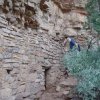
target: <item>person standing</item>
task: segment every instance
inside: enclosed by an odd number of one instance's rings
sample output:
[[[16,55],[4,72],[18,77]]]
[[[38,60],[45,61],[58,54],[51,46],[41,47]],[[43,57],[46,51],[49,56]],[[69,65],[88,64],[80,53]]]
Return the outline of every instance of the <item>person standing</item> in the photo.
[[[67,45],[67,40],[69,43],[70,50],[72,50],[76,47],[77,50],[80,51],[81,51],[80,45],[77,43],[76,42],[73,38],[65,36],[64,45],[65,49]],[[66,49],[65,50],[66,52]]]

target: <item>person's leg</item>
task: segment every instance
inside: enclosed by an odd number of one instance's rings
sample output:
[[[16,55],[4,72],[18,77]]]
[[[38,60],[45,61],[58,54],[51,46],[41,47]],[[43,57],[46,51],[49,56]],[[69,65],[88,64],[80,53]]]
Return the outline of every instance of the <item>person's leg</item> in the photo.
[[[80,45],[78,43],[78,51],[81,51]]]

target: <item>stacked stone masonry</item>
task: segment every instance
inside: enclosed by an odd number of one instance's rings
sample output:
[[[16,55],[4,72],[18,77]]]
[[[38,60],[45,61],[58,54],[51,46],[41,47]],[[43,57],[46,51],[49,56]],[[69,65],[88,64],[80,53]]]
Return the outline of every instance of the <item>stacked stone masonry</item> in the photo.
[[[0,28],[0,81],[0,100],[22,100],[22,98],[30,98],[30,100],[32,100],[35,98],[36,94],[40,93],[40,91],[44,91],[47,87],[46,84],[53,85],[51,84],[56,84],[57,80],[60,76],[61,73],[59,69],[60,67],[60,58],[62,58],[62,51],[61,44],[57,41],[53,40],[54,37],[50,35],[47,34],[47,32],[43,33],[38,33],[33,30],[33,32],[31,29],[31,32],[25,29],[17,29],[17,28],[13,26],[9,26],[7,22],[4,18],[0,16],[0,17],[2,20],[0,23],[1,23],[3,27],[4,24],[4,27]],[[45,75],[47,70],[48,70],[52,67],[53,71],[48,74],[48,80],[46,80],[46,76]]]
[[[71,76],[67,78],[64,74],[64,69],[62,65],[62,59],[64,51],[62,45],[62,38],[63,34],[66,34],[70,36],[77,36],[77,32],[78,32],[80,41],[85,41],[79,36],[82,34],[84,35],[85,31],[82,31],[82,25],[86,20],[86,16],[83,8],[83,6],[81,10],[84,13],[80,13],[80,9],[75,4],[76,8],[70,11],[66,10],[67,8],[65,10],[69,12],[63,12],[62,9],[64,8],[59,8],[59,6],[60,5],[63,5],[64,0],[58,0],[60,4],[58,6],[57,0],[48,0],[49,1],[41,0],[0,0],[0,100],[65,100],[65,98],[71,89],[71,88],[75,86],[77,82],[77,80]],[[75,2],[78,0],[74,0]]]

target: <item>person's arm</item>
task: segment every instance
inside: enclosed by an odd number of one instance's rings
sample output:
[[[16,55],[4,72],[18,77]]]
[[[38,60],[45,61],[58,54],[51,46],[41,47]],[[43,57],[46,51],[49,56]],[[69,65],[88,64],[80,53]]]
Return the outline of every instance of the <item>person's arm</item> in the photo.
[[[81,51],[80,45],[76,43],[75,44],[75,45],[79,52],[80,51]]]
[[[67,39],[65,39],[63,45],[64,47],[66,45],[67,41]]]

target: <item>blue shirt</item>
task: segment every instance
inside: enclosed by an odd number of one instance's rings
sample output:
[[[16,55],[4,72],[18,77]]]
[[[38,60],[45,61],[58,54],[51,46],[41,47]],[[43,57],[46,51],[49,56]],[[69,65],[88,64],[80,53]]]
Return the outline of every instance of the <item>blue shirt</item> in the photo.
[[[70,49],[73,49],[74,45],[75,47],[75,43],[74,39],[71,38],[70,45]]]
[[[76,43],[74,39],[72,37],[70,42],[69,46],[70,44],[70,49],[74,49],[72,48],[74,47]],[[81,49],[79,43],[77,48],[79,52],[80,50],[81,52]]]

